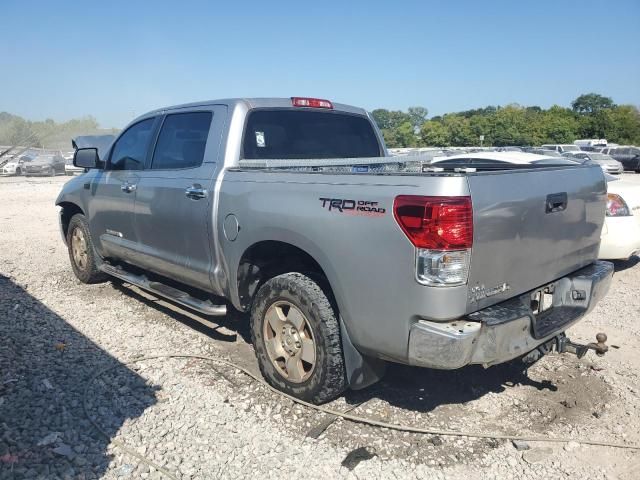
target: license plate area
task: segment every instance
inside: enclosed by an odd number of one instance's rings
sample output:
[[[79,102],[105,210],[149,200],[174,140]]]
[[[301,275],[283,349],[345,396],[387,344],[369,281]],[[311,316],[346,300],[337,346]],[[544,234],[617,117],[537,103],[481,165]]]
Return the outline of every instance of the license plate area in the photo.
[[[537,290],[531,294],[531,310],[535,317],[541,314],[549,312],[553,309],[553,301],[555,290],[555,284],[551,284],[546,286],[541,289]]]

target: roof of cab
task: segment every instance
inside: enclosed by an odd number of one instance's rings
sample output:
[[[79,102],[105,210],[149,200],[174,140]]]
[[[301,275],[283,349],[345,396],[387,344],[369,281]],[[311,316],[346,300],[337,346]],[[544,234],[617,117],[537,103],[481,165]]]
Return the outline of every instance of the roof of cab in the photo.
[[[284,97],[280,98],[272,97],[274,98],[233,98],[213,100],[202,101],[183,104],[165,107],[153,110],[141,116],[137,119],[173,110],[184,109],[214,105],[225,105],[233,107],[239,104],[245,104],[249,109],[262,108],[293,108],[307,110],[325,110],[327,109],[303,107],[293,107],[291,98]],[[366,115],[366,110],[358,107],[339,103],[331,102],[333,106],[333,110],[355,114]]]

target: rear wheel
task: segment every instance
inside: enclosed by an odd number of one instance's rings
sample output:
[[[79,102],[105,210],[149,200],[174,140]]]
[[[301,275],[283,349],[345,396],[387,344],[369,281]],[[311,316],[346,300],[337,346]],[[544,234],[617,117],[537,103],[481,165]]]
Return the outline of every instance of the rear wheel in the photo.
[[[88,224],[85,216],[81,214],[76,214],[70,220],[67,232],[67,243],[69,255],[73,271],[76,276],[81,282],[90,284],[102,282],[107,280],[108,276],[98,269],[99,262],[99,258],[95,251],[94,245],[89,231]]]
[[[339,324],[335,310],[318,284],[305,275],[293,272],[280,275],[269,280],[259,290],[253,303],[251,313],[251,330],[254,347],[261,371],[268,383],[280,390],[297,398],[315,403],[327,402],[339,396],[346,389],[346,379]]]

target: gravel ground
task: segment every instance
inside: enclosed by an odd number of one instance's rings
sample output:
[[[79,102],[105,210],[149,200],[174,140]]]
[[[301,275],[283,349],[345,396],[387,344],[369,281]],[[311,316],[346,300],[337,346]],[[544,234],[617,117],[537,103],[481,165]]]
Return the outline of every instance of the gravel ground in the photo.
[[[327,416],[293,404],[234,370],[200,360],[176,359],[127,363],[146,355],[176,353],[208,355],[230,360],[257,372],[245,318],[237,313],[214,322],[115,281],[91,286],[80,284],[72,274],[58,228],[54,200],[66,178],[0,178],[0,478],[163,478],[160,474],[114,444],[119,441],[170,471],[178,478],[285,478],[302,475],[306,478],[470,478],[529,479],[565,477],[635,479],[640,468],[640,451],[547,442],[512,443],[507,441],[419,435],[369,427],[340,420],[317,432]],[[329,406],[380,420],[411,425],[513,434],[547,435],[640,444],[639,396],[640,340],[638,285],[640,269],[635,258],[619,264],[609,296],[583,321],[568,332],[575,341],[592,341],[597,331],[605,331],[613,348],[604,358],[549,355],[524,373],[517,364],[443,372],[392,365],[383,381],[361,392],[351,392]],[[89,415],[109,434],[109,440],[95,431],[82,411],[85,388]],[[95,374],[108,367],[115,367],[91,382]],[[640,176],[626,175],[640,184]]]

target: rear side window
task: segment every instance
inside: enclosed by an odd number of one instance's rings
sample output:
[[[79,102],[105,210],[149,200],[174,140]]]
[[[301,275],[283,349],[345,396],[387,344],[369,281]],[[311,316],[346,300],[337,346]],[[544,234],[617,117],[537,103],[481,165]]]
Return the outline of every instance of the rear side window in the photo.
[[[373,128],[367,117],[335,112],[321,112],[305,110],[284,110],[255,110],[250,112],[244,134],[243,145],[243,158],[248,159],[309,159],[381,157],[381,149]]]
[[[212,112],[193,112],[168,115],[165,119],[160,132],[152,160],[151,169],[173,169],[198,167],[202,164],[208,135],[212,119]]]
[[[133,125],[122,134],[115,143],[110,157],[109,168],[112,170],[142,170],[147,154],[152,130],[155,118],[150,118],[137,123]]]

